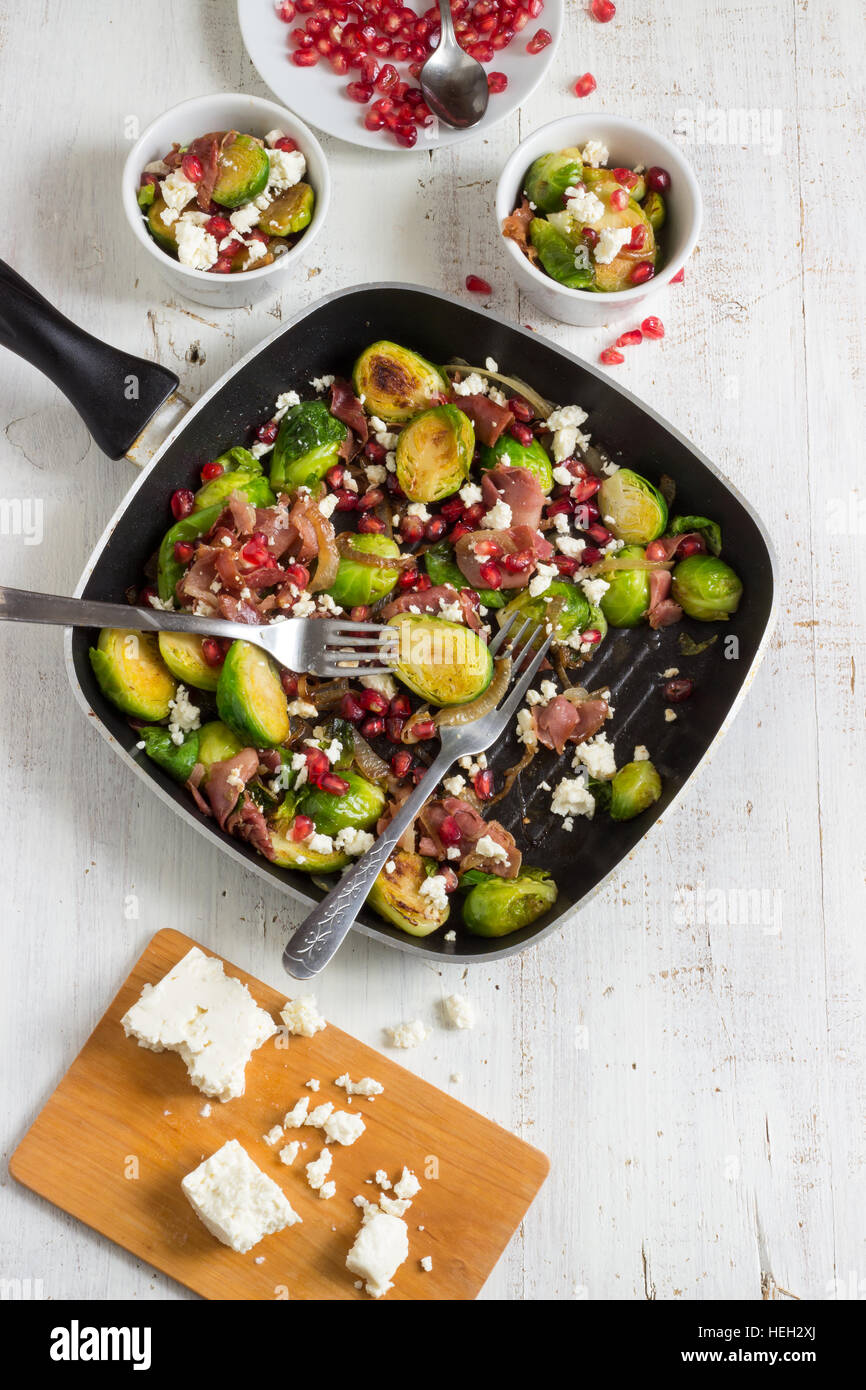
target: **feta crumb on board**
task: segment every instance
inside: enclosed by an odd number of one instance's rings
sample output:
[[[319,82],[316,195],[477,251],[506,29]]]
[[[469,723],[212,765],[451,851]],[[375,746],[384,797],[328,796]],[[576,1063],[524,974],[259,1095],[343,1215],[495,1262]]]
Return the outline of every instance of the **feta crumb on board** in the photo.
[[[305,1087],[315,1093],[319,1091],[320,1087],[320,1081],[315,1078],[311,1078],[305,1083]]]
[[[376,1298],[384,1296],[392,1286],[395,1273],[408,1257],[409,1250],[407,1225],[401,1218],[384,1212],[367,1204],[358,1233],[346,1259],[346,1266],[350,1273],[359,1275],[369,1296]]]
[[[433,1268],[433,1261],[431,1256],[425,1256],[420,1259],[421,1269],[426,1272],[431,1272]]]
[[[245,1068],[253,1052],[278,1030],[270,1015],[254,1002],[246,986],[234,978],[225,975],[221,961],[194,947],[155,985],[145,984],[138,1000],[120,1020],[125,1033],[144,1047],[155,1052],[177,1051],[186,1065],[192,1084],[206,1095],[225,1101],[244,1094]]]
[[[383,1084],[370,1077],[363,1077],[357,1082],[353,1082],[349,1074],[345,1074],[335,1080],[335,1085],[346,1090],[348,1095],[359,1095],[365,1097],[371,1097],[382,1094],[384,1090]]]
[[[306,1124],[309,1105],[309,1097],[302,1097],[295,1105],[292,1110],[288,1111],[284,1117],[283,1124],[285,1129],[299,1128]]]
[[[241,1253],[249,1251],[266,1235],[280,1231],[301,1221],[279,1186],[260,1170],[237,1140],[230,1140],[182,1180],[181,1188],[202,1223],[222,1243]]]
[[[294,1162],[300,1149],[300,1143],[297,1141],[293,1141],[285,1146],[279,1151],[279,1158],[282,1163],[287,1166],[291,1166]]]
[[[323,1128],[335,1108],[332,1102],[326,1102],[312,1110],[304,1121],[304,1125],[308,1127]]]
[[[421,1189],[421,1185],[414,1173],[404,1165],[399,1179],[394,1185],[394,1191],[396,1196],[405,1200],[412,1200]]]
[[[615,775],[616,767],[613,747],[608,741],[606,736],[603,732],[575,747],[573,766],[576,771],[581,765],[586,767],[590,775],[600,780],[609,780]]]
[[[664,716],[666,722],[673,722],[677,719],[677,715],[675,711],[669,707],[665,709]]]
[[[334,1142],[346,1146],[353,1145],[365,1130],[366,1126],[363,1117],[359,1114],[354,1114],[344,1111],[336,1111],[327,1118],[324,1124],[324,1132],[329,1142]]]
[[[679,668],[675,667],[669,667],[662,673],[664,679],[670,679],[679,675]]]
[[[307,995],[288,1001],[280,1012],[280,1016],[289,1034],[307,1037],[311,1037],[326,1027],[326,1021],[317,1010],[315,997]]]
[[[476,1018],[474,1005],[467,995],[452,994],[445,997],[442,1002],[443,1011],[447,1021],[454,1029],[471,1029],[475,1026]]]
[[[329,1200],[336,1194],[336,1184],[332,1181],[328,1181],[322,1185],[318,1192],[319,1198],[323,1200]]]
[[[264,1142],[270,1146],[274,1146],[283,1136],[284,1131],[282,1126],[278,1124],[273,1126],[269,1132],[263,1136]]]
[[[318,1158],[307,1164],[305,1169],[308,1185],[314,1190],[321,1189],[332,1166],[332,1156],[327,1147],[323,1147]]]
[[[418,1019],[392,1026],[387,1029],[391,1041],[391,1045],[396,1048],[407,1049],[417,1046],[429,1036],[429,1031],[421,1020]]]

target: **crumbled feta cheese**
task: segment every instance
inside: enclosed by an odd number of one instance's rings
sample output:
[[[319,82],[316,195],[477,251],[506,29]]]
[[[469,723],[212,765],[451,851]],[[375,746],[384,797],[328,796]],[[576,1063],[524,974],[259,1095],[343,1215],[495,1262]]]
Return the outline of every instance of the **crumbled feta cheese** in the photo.
[[[420,1019],[406,1022],[391,1027],[387,1030],[390,1036],[392,1047],[403,1049],[408,1049],[417,1046],[429,1036],[429,1031]]]
[[[367,688],[376,690],[390,700],[397,694],[397,687],[393,678],[386,674],[361,676],[360,683]]]
[[[305,1126],[316,1128],[324,1128],[326,1122],[334,1110],[334,1105],[330,1102],[325,1102],[312,1110],[308,1115],[304,1122]]]
[[[309,1097],[304,1097],[297,1101],[292,1110],[286,1113],[283,1120],[283,1125],[285,1129],[299,1128],[306,1124],[308,1110],[310,1102]]]
[[[315,1093],[320,1090],[320,1079],[312,1078],[305,1083],[305,1087]]]
[[[669,707],[665,709],[664,716],[666,722],[674,722],[677,718],[677,713],[671,708]]]
[[[200,709],[190,701],[188,692],[184,684],[179,684],[174,696],[169,702],[170,715],[168,727],[172,743],[179,747],[184,741],[184,734],[201,728]]]
[[[310,383],[317,392],[321,394],[328,390],[336,378],[332,375],[324,375],[321,377],[313,378]]]
[[[583,578],[580,582],[584,594],[591,606],[598,607],[604,594],[605,594],[610,586],[608,581],[601,578]]]
[[[206,232],[203,226],[190,218],[188,214],[183,214],[177,224],[175,236],[178,253],[178,260],[180,264],[199,270],[208,270],[216,261],[219,255],[217,243],[214,236]]]
[[[199,1114],[205,1118],[210,1118],[212,1111],[212,1105],[207,1101],[201,1108]]]
[[[559,782],[552,797],[551,812],[569,819],[575,815],[582,815],[592,820],[595,810],[595,799],[587,789],[582,778],[564,778]],[[572,827],[566,824],[566,830]]]
[[[518,711],[516,723],[516,736],[518,741],[528,747],[537,744],[537,734],[532,713],[528,707]]]
[[[400,1178],[394,1185],[394,1193],[399,1198],[411,1201],[421,1189],[421,1185],[414,1173],[404,1165]]]
[[[407,509],[407,515],[419,518],[424,522],[428,522],[431,518],[430,514],[425,504],[421,502],[412,502]]]
[[[300,1142],[294,1141],[289,1144],[284,1146],[279,1152],[279,1158],[282,1163],[287,1166],[291,1166],[294,1162],[300,1149]]]
[[[197,186],[185,177],[181,170],[177,169],[167,176],[160,185],[160,193],[166,205],[161,214],[163,222],[169,226],[178,219],[180,212],[197,194]]]
[[[487,511],[481,520],[481,526],[486,529],[499,530],[508,529],[512,523],[512,508],[500,498],[491,509]]]
[[[579,558],[582,552],[586,547],[586,542],[581,538],[562,535],[557,535],[555,543],[557,549],[563,554],[569,557],[575,558]]]
[[[170,612],[175,611],[174,601],[170,598],[163,602],[155,593],[148,596],[148,601],[150,606],[156,610]]]
[[[590,775],[600,780],[608,780],[614,776],[616,768],[613,746],[608,742],[606,734],[602,732],[591,739],[576,746],[573,764],[575,771],[582,765],[586,767]]]
[[[247,252],[246,261],[247,267],[253,264],[259,259],[263,258],[267,252],[267,244],[258,238],[251,238],[243,242]]]
[[[419,888],[419,897],[426,899],[424,910],[427,917],[434,920],[448,909],[449,899],[444,876],[435,874],[426,878]]]
[[[332,1180],[323,1184],[318,1193],[319,1198],[323,1200],[329,1200],[336,1194],[336,1184]]]
[[[557,465],[553,470],[553,477],[555,482],[562,485],[570,487],[575,481],[575,477],[567,467],[563,465]]]
[[[431,1256],[425,1256],[421,1258],[420,1263],[421,1269],[426,1272],[431,1272],[433,1268],[433,1261]]]
[[[409,1255],[407,1225],[400,1217],[377,1210],[367,1203],[360,1230],[346,1259],[346,1266],[350,1273],[359,1275],[369,1295],[376,1298],[384,1296],[392,1286],[394,1273]]]
[[[391,1215],[398,1217],[402,1217],[412,1204],[410,1200],[393,1198],[383,1194],[379,1197],[379,1208],[383,1211]]]
[[[485,366],[487,370],[493,373],[498,373],[499,370],[498,365],[492,357],[488,356],[485,361]]]
[[[483,857],[506,863],[510,862],[507,850],[488,835],[484,835],[476,842],[475,853]]]
[[[464,789],[466,785],[466,781],[461,775],[457,774],[443,779],[443,786],[450,796],[458,797]]]
[[[326,1120],[324,1126],[325,1135],[329,1142],[350,1146],[364,1133],[366,1126],[361,1114],[352,1114],[347,1111],[334,1111]]]
[[[345,827],[339,831],[334,841],[334,846],[337,851],[356,857],[364,854],[375,843],[375,838],[371,833],[352,827]]]
[[[609,155],[607,147],[599,140],[592,139],[588,141],[582,152],[581,158],[583,164],[596,168],[606,165]]]
[[[329,493],[317,504],[321,515],[326,518],[330,518],[337,506],[339,500],[336,494]]]
[[[182,1191],[205,1227],[222,1243],[241,1253],[249,1252],[266,1234],[277,1233],[301,1220],[277,1184],[260,1170],[237,1140],[230,1140],[181,1180]]]
[[[393,859],[386,862],[384,868],[386,873],[393,874],[396,870],[396,863]]]
[[[452,382],[452,393],[462,396],[477,394],[487,394],[488,384],[486,380],[476,373],[472,373],[460,382]]]
[[[447,1021],[456,1029],[472,1029],[475,1025],[476,1019],[475,1010],[471,1000],[465,995],[452,994],[443,999],[443,1010]],[[505,857],[507,862],[507,853]]]
[[[449,943],[452,943],[456,941],[456,931],[452,930],[444,934],[444,940]]]
[[[318,1158],[307,1164],[305,1169],[308,1183],[313,1190],[317,1190],[321,1188],[332,1166],[332,1156],[327,1147],[323,1147]]]
[[[596,195],[588,189],[575,189],[572,196],[568,198],[566,205],[567,210],[582,224],[594,225],[600,222],[605,212],[605,205]]]
[[[559,572],[556,566],[538,563],[536,571],[529,584],[529,593],[531,597],[537,597],[548,589],[552,580],[558,578]]]
[[[679,668],[675,667],[669,667],[662,673],[664,679],[670,679],[679,675]]]
[[[645,745],[635,745],[633,756],[633,761],[650,761],[650,756],[649,751]]]
[[[482,489],[475,483],[467,482],[459,491],[459,496],[465,506],[469,507],[481,503],[483,498]]]
[[[260,212],[251,201],[230,212],[229,220],[235,231],[241,236],[245,236],[258,224],[260,217]]]
[[[595,261],[599,264],[610,264],[619,254],[622,248],[631,240],[632,227],[624,228],[603,228],[600,233],[598,242],[594,250]]]
[[[365,473],[367,480],[370,485],[378,485],[385,481],[387,474],[387,470],[384,466],[377,464],[367,464],[365,467]]]
[[[306,169],[305,157],[300,150],[286,151],[271,148],[267,150],[269,165],[268,191],[274,193],[282,192],[298,183],[302,178]]]
[[[334,1081],[336,1086],[345,1089],[348,1095],[359,1095],[365,1097],[370,1097],[382,1094],[385,1087],[379,1082],[370,1077],[363,1077],[357,1082],[352,1082],[350,1074],[346,1073]]]
[[[317,1010],[315,997],[307,995],[288,1001],[279,1014],[289,1034],[310,1037],[326,1027],[326,1021]]]

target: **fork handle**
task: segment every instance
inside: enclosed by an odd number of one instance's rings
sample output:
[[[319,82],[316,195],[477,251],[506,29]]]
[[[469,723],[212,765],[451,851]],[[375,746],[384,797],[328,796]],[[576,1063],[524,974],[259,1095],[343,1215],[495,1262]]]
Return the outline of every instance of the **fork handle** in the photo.
[[[403,833],[411,825],[440,780],[455,760],[441,750],[421,781],[374,844],[304,920],[286,945],[282,960],[287,973],[297,980],[310,979],[319,973],[336,953],[356,918],[358,910]]]
[[[0,620],[68,626],[109,627],[142,631],[177,631],[244,639],[256,642],[256,628],[250,625],[223,620],[198,617],[193,615],[113,603],[46,594],[0,586]]]

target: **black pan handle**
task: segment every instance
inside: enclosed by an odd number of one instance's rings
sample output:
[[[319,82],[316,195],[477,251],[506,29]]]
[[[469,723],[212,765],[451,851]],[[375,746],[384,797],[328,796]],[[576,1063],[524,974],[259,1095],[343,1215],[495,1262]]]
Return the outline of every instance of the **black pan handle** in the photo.
[[[9,266],[0,259],[0,344],[30,362],[61,390],[85,422],[96,443],[110,458],[124,457],[149,420],[178,386],[178,378],[168,369],[103,343],[72,323]]]

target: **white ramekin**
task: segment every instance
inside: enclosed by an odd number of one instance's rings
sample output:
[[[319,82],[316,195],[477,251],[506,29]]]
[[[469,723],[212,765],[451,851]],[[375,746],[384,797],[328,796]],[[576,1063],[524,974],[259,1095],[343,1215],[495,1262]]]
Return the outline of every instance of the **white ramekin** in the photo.
[[[496,229],[514,279],[534,304],[554,319],[577,326],[600,327],[634,314],[635,307],[671,281],[692,253],[701,229],[702,201],[696,177],[676,146],[637,121],[601,113],[580,113],[547,124],[522,141],[508,159],[498,182],[495,201]],[[524,177],[530,165],[540,155],[572,146],[583,147],[592,138],[601,141],[609,150],[608,167],[662,166],[671,174],[671,189],[665,196],[667,215],[661,235],[662,261],[654,277],[645,284],[611,294],[577,290],[562,286],[531,264],[513,240],[502,236],[502,222],[521,201]]]
[[[218,93],[188,100],[168,110],[149,125],[132,148],[124,166],[122,178],[122,199],[127,220],[139,244],[155,259],[162,274],[176,292],[189,299],[214,308],[238,308],[265,296],[279,293],[285,278],[314,243],[324,224],[330,200],[331,182],[324,152],[309,128],[279,104],[259,97],[237,93]],[[296,140],[307,161],[307,178],[317,196],[312,221],[294,247],[266,266],[239,274],[217,275],[184,266],[165,253],[149,235],[136,197],[144,165],[165,155],[175,141],[183,145],[210,131],[231,129],[261,137],[277,127]]]

